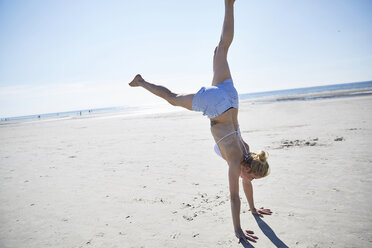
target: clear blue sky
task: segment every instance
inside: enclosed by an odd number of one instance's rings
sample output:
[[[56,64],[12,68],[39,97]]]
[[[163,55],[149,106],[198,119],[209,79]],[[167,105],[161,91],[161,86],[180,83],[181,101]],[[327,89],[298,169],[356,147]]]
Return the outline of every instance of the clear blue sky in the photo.
[[[96,1],[92,0],[23,0],[0,0],[0,117],[115,106],[147,104],[159,104],[160,100],[141,90],[131,88],[126,85],[136,73],[141,73],[147,81],[166,85],[174,91],[187,92],[197,91],[202,85],[209,85],[212,77],[212,55],[219,38],[224,14],[223,0],[139,0],[135,1],[119,0]],[[372,80],[372,0],[266,0],[237,0],[235,6],[235,35],[228,59],[236,87],[240,93]]]

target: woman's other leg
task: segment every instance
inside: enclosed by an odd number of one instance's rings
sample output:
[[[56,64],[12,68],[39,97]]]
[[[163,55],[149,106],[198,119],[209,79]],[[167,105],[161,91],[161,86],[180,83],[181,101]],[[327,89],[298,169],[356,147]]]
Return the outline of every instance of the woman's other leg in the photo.
[[[234,32],[234,4],[235,0],[225,0],[225,14],[221,36],[220,41],[214,52],[213,65],[213,70],[214,74],[212,82],[213,86],[219,84],[226,79],[231,78],[231,75],[227,60],[227,56],[228,50],[233,40]]]
[[[189,110],[192,110],[192,101],[195,94],[177,94],[170,91],[170,90],[163,86],[157,85],[147,82],[138,74],[135,77],[129,85],[132,87],[136,87],[140,86],[144,88],[154,94],[164,99],[174,106],[178,106],[183,107]]]

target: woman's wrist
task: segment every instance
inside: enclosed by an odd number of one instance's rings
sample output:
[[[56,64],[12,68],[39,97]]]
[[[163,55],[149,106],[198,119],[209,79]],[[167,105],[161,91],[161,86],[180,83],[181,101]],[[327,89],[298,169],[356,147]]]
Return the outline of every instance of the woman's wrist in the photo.
[[[241,227],[239,226],[234,228],[236,234],[237,233],[239,232],[242,231]]]
[[[235,235],[238,239],[239,237],[240,239],[241,233],[243,233],[243,229],[242,231],[241,227],[237,227],[239,228],[235,228]]]

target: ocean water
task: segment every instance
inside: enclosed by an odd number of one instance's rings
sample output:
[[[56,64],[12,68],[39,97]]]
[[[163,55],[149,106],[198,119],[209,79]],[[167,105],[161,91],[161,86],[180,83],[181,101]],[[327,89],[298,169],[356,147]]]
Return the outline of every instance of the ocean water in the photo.
[[[291,89],[271,91],[239,94],[240,100],[250,100],[256,104],[265,103],[276,101],[311,100],[338,97],[348,97],[352,96],[372,94],[372,81],[366,81],[364,82],[359,82],[340,84]],[[124,115],[165,112],[175,108],[159,107],[155,106],[151,107],[126,107],[113,107],[94,109],[89,109],[54,113],[50,113],[34,115],[1,118],[0,122],[4,124],[7,122],[14,122],[26,120],[58,120],[72,118],[82,116],[86,116],[98,114],[102,114],[122,111],[120,112]],[[340,94],[335,94],[335,92],[344,92]]]
[[[38,120],[44,119],[42,120],[49,119],[65,119],[70,118],[76,116],[85,116],[95,114],[111,112],[123,110],[130,111],[137,109],[136,107],[111,107],[107,108],[104,108],[90,109],[71,111],[63,112],[49,113],[32,115],[1,118],[1,122],[14,121],[29,120],[36,119],[34,120],[40,119]]]
[[[250,99],[270,98],[272,101],[295,100],[313,100],[322,98],[337,97],[345,97],[354,95],[359,94],[371,94],[372,88],[372,81],[367,81],[363,82],[356,82],[352,83],[338,84],[319,86],[302,88],[298,88],[281,90],[271,91],[252,93],[240,94],[239,96],[241,100]],[[347,91],[356,90],[352,92],[346,92],[343,94],[336,95],[331,94],[332,92],[343,91]],[[331,93],[329,94],[323,94],[318,96],[314,96],[313,93]],[[291,97],[289,96],[301,95],[301,97]],[[371,91],[365,91],[365,89],[371,89]]]

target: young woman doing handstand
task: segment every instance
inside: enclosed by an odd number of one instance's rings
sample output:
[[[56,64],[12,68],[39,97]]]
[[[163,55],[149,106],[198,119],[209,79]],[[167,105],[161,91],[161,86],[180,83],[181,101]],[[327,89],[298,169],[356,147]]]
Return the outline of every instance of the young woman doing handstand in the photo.
[[[225,13],[222,32],[219,43],[214,52],[213,65],[213,71],[214,73],[211,87],[202,87],[196,94],[177,94],[162,86],[153,84],[146,81],[138,73],[129,85],[133,87],[139,86],[164,99],[174,106],[180,106],[192,111],[200,111],[210,119],[211,127],[211,132],[216,143],[214,148],[217,154],[227,161],[229,168],[228,172],[231,206],[233,223],[236,237],[241,241],[246,242],[248,240],[256,242],[257,237],[253,235],[252,231],[242,231],[240,223],[240,209],[241,203],[239,195],[239,177],[242,177],[242,185],[252,213],[261,216],[265,214],[271,215],[270,209],[256,209],[253,200],[253,190],[251,182],[254,179],[258,179],[269,175],[269,165],[267,162],[267,153],[263,151],[256,153],[251,153],[248,144],[243,141],[239,128],[238,119],[238,94],[234,86],[227,61],[227,56],[228,50],[232,42],[234,33],[234,0],[225,0]]]

